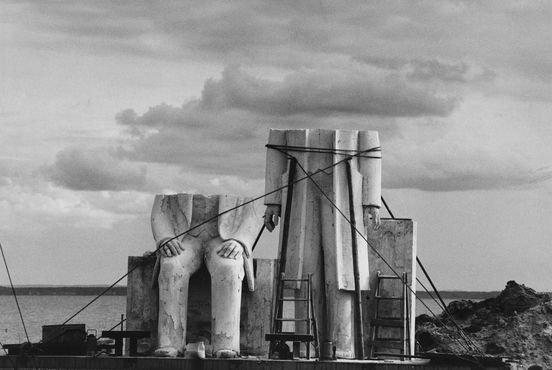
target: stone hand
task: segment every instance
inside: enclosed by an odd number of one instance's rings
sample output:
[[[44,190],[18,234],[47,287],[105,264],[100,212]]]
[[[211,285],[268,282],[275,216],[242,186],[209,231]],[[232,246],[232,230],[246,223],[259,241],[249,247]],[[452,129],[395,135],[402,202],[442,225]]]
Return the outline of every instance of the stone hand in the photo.
[[[173,257],[179,255],[183,250],[184,252],[184,248],[178,239],[173,239],[172,241],[166,242],[161,243],[162,246],[158,251],[159,254],[164,257]]]
[[[369,206],[364,208],[364,222],[366,227],[369,223],[372,223],[374,229],[378,229],[381,225],[381,221],[378,207]]]
[[[278,205],[267,205],[265,212],[264,219],[264,223],[267,229],[271,232],[273,231],[278,224],[279,219],[280,215],[280,206]]]
[[[216,252],[219,256],[230,259],[236,259],[243,254],[243,246],[238,242],[234,240],[230,239],[222,243],[216,250]]]

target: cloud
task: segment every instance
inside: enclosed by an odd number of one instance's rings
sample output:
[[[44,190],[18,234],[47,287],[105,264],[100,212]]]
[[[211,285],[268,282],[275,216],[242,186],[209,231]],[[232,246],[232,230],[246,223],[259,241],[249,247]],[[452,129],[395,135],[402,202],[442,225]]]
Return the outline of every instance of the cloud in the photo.
[[[548,168],[535,169],[528,163],[508,161],[509,158],[498,158],[481,157],[473,155],[463,156],[459,153],[451,154],[445,154],[443,159],[443,151],[438,154],[432,151],[437,156],[432,158],[422,156],[413,160],[404,157],[400,158],[386,159],[385,166],[384,187],[392,189],[409,188],[435,192],[505,189],[518,187],[522,188],[547,181],[552,180],[552,167]]]
[[[236,108],[264,114],[283,116],[302,114],[322,115],[333,114],[355,114],[398,117],[411,116],[446,116],[454,109],[456,99],[449,97],[443,97],[425,87],[409,84],[398,76],[388,75],[379,76],[364,70],[334,70],[306,72],[301,71],[290,74],[283,81],[279,82],[257,79],[234,66],[225,68],[221,80],[207,80],[202,95],[202,106],[211,109],[227,109]]]
[[[44,169],[46,176],[56,184],[74,190],[88,190],[92,191],[109,190],[119,190],[138,189],[143,188],[146,182],[146,166],[138,166],[133,163],[123,162],[116,158],[107,151],[100,149],[86,149],[71,147],[58,152],[54,163]]]
[[[184,171],[195,174],[228,175],[238,175],[250,179],[263,178],[264,169],[265,145],[269,128],[332,128],[378,130],[390,136],[397,135],[397,128],[390,115],[410,114],[415,115],[430,112],[443,113],[452,107],[452,102],[446,99],[438,98],[420,89],[407,87],[407,83],[402,83],[377,86],[367,74],[359,78],[366,80],[365,85],[352,70],[333,75],[320,72],[291,74],[280,81],[270,81],[255,78],[236,67],[229,67],[224,70],[221,80],[211,79],[205,82],[203,93],[200,99],[188,102],[179,107],[163,103],[152,107],[142,114],[138,114],[132,109],[126,109],[116,114],[116,122],[126,129],[131,138],[118,148],[117,156],[130,160],[151,163],[177,165]],[[372,97],[366,92],[373,91]],[[374,104],[375,99],[382,105]]]
[[[535,171],[537,167],[548,168],[549,164],[538,160],[547,156],[512,151],[509,142],[515,142],[521,147],[540,138],[541,122],[547,115],[535,112],[534,119],[519,114],[519,106],[483,96],[470,98],[460,104],[445,117],[416,116],[425,107],[422,103],[406,117],[400,117],[401,111],[387,111],[398,116],[379,116],[355,99],[363,78],[368,79],[369,73],[353,79],[355,67],[335,74],[318,72],[295,72],[278,81],[258,79],[236,67],[227,67],[220,78],[206,81],[201,98],[176,107],[166,104],[158,104],[141,115],[129,108],[116,115],[117,122],[131,133],[132,139],[119,148],[118,155],[128,160],[177,166],[183,172],[178,184],[188,189],[211,191],[224,191],[223,187],[212,186],[215,178],[235,178],[254,182],[263,177],[266,138],[269,128],[335,128],[379,131],[385,151],[384,172],[384,185],[389,188],[411,188],[429,191],[446,191],[509,188],[544,182],[550,178],[550,170]],[[460,78],[455,72],[461,72],[464,79],[469,74],[461,64],[449,69],[437,67],[439,78]],[[398,90],[388,96],[386,86],[383,94],[374,88],[375,99],[407,97]],[[404,86],[402,93],[409,92],[411,101],[430,101],[433,95],[427,93],[416,96]],[[523,135],[524,128],[518,122],[534,120],[532,135]],[[499,131],[504,142],[492,142]],[[162,183],[176,185],[174,181],[165,179]],[[349,100],[340,100],[342,96],[349,96]],[[496,116],[496,112],[504,112],[503,116]],[[229,184],[226,188],[240,188]],[[397,68],[403,68],[404,64],[397,64]],[[411,83],[401,79],[406,86]]]
[[[552,52],[543,37],[533,37],[549,32],[548,14],[552,5],[546,2],[518,6],[515,1],[492,2],[488,3],[448,0],[413,5],[405,1],[374,3],[362,1],[277,3],[266,1],[228,3],[214,0],[191,4],[186,2],[165,2],[161,5],[145,1],[121,2],[47,2],[31,0],[19,6],[9,7],[9,19],[25,19],[25,23],[11,22],[10,28],[21,46],[33,50],[64,50],[85,55],[127,57],[135,66],[155,61],[181,64],[184,59],[187,64],[213,67],[235,63],[262,70],[292,71],[340,66],[346,60],[367,59],[373,63],[399,63],[396,72],[408,82],[437,83],[453,86],[446,92],[450,95],[459,84],[473,91],[517,96],[530,100],[550,100],[551,88],[543,82],[552,78]]]
[[[550,132],[547,122],[550,109],[546,103],[536,104],[531,112],[523,111],[524,103],[487,98],[474,98],[464,100],[460,109],[447,119],[448,123],[431,125],[421,122],[401,126],[401,135],[382,141],[383,151],[384,186],[388,188],[409,188],[435,192],[480,190],[533,188],[538,186],[545,187],[552,185],[552,176],[551,149],[547,144]]]
[[[183,171],[195,174],[238,174],[250,177],[258,177],[263,173],[264,145],[267,127],[258,121],[258,117],[247,112],[236,111],[220,112],[206,111],[198,107],[197,103],[190,103],[180,107],[176,107],[163,104],[150,108],[145,114],[139,115],[129,110],[124,111],[117,115],[118,123],[128,128],[134,138],[118,148],[118,155],[129,160],[161,164],[177,165]]]
[[[31,185],[15,183],[8,187],[0,187],[0,194],[3,200],[0,204],[0,229],[8,232],[25,228],[29,230],[47,232],[50,227],[83,228],[93,227],[110,228],[115,224],[133,218],[135,214],[116,212],[97,206],[94,201],[89,201],[86,196],[67,189],[52,186],[44,182],[35,180],[35,184]]]
[[[545,2],[525,3],[518,7],[516,1],[487,2],[451,1],[428,2],[413,4],[406,1],[379,2],[351,1],[320,2],[316,1],[296,2],[246,1],[229,3],[222,1],[152,3],[148,1],[117,2],[48,2],[34,0],[26,2],[19,14],[14,10],[13,18],[25,14],[28,20],[23,31],[45,36],[42,41],[33,43],[34,47],[50,48],[52,44],[59,47],[84,49],[90,52],[106,55],[120,53],[180,60],[184,57],[201,61],[210,60],[214,61],[285,66],[311,66],[337,55],[357,56],[368,50],[377,50],[378,56],[418,59],[428,55],[437,55],[458,61],[468,55],[482,65],[490,65],[536,77],[552,75],[552,54],[546,44],[546,38],[533,36],[546,34],[549,30],[550,3]]]
[[[402,58],[397,58],[377,56],[356,56],[354,59],[367,64],[375,66],[382,69],[402,72],[408,79],[422,81],[439,81],[453,83],[465,83],[479,81],[492,81],[496,76],[496,72],[492,71],[487,68],[463,61],[447,61],[436,59],[413,59],[409,60]]]

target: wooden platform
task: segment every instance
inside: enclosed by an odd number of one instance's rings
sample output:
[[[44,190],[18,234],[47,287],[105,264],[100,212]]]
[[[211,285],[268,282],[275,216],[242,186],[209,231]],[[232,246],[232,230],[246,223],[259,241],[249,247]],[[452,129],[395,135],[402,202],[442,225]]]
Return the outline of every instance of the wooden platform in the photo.
[[[267,370],[405,370],[409,369],[418,370],[467,370],[475,367],[465,364],[445,364],[440,361],[426,360],[404,361],[350,361],[346,360],[330,361],[315,361],[271,360],[254,358],[246,359],[193,359],[171,358],[135,357],[101,357],[97,358],[72,356],[34,356],[30,357],[0,356],[0,369],[8,369],[29,370],[33,369],[50,370],[60,369],[85,370],[118,370],[137,369],[160,370],[254,370],[260,369]],[[502,366],[498,365],[485,366],[484,369],[516,369],[506,364]]]

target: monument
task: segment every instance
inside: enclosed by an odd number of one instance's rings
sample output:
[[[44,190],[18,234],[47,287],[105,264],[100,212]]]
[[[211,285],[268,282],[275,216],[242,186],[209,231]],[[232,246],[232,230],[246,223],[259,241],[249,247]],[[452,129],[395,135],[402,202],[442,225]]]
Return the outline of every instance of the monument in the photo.
[[[262,223],[262,218],[256,211],[254,203],[248,203],[249,199],[226,195],[205,196],[198,194],[177,194],[173,195],[156,195],[151,216],[152,231],[158,248],[158,254],[154,276],[159,285],[159,304],[157,341],[158,347],[154,355],[172,357],[183,354],[186,344],[189,280],[204,262],[211,276],[211,295],[212,317],[211,340],[213,355],[217,357],[234,357],[240,353],[240,312],[242,281],[245,276],[249,290],[253,291],[255,286],[252,257],[252,246]]]
[[[287,252],[279,251],[279,256],[285,255],[285,276],[295,280],[312,273],[312,292],[314,300],[314,309],[321,340],[331,341],[336,347],[337,358],[355,358],[355,330],[354,309],[355,291],[370,289],[368,257],[365,226],[379,227],[380,221],[379,213],[381,194],[381,154],[378,133],[374,131],[324,130],[320,129],[284,130],[271,129],[267,147],[265,190],[265,224],[271,232],[278,223],[278,219],[284,212],[289,217],[287,230],[281,226],[280,245],[287,244]],[[296,305],[296,317],[304,317],[304,305]],[[305,296],[302,286],[297,286],[297,297]],[[353,243],[358,254],[353,258]],[[286,212],[286,205],[291,208]],[[292,194],[287,193],[292,188]]]
[[[272,130],[269,134],[267,150],[264,224],[272,232],[282,216],[278,249],[274,254],[279,260],[279,268],[273,259],[252,259],[252,247],[263,222],[256,205],[245,198],[225,195],[207,196],[196,194],[156,195],[152,211],[151,224],[158,252],[155,264],[146,257],[129,257],[129,273],[127,296],[127,329],[151,331],[148,347],[157,356],[183,356],[187,341],[211,340],[212,356],[231,357],[238,355],[265,357],[273,349],[272,333],[295,332],[301,334],[307,326],[299,321],[284,326],[276,324],[290,313],[296,318],[315,316],[315,349],[319,351],[321,342],[331,342],[337,358],[366,358],[374,353],[375,299],[366,300],[369,290],[373,299],[376,290],[400,300],[379,305],[379,314],[400,318],[402,329],[378,327],[378,337],[402,338],[399,354],[413,353],[414,325],[409,315],[414,312],[414,297],[410,292],[415,291],[416,224],[410,219],[380,219],[381,185],[381,153],[378,132],[372,131],[307,129],[297,130]],[[277,280],[280,272],[285,272],[285,279],[301,279],[310,275],[312,306],[288,301],[285,310],[279,306],[285,299],[278,299],[281,285],[293,292],[296,301],[303,301],[307,290],[301,282]],[[380,284],[380,274],[406,276],[403,284]],[[299,347],[293,341],[293,355],[301,356]],[[154,280],[154,290],[146,282]]]

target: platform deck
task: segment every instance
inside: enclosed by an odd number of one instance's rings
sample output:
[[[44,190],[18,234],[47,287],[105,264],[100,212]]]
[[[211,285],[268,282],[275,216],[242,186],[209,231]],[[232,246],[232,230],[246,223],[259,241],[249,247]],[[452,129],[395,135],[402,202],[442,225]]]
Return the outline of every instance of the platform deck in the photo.
[[[194,359],[172,358],[136,357],[99,357],[95,358],[82,356],[29,356],[25,357],[9,356],[0,356],[0,369],[8,369],[29,370],[33,369],[48,370],[62,369],[67,370],[120,370],[137,369],[160,370],[255,370],[259,369],[264,370],[405,370],[409,369],[416,370],[465,370],[473,368],[468,365],[449,365],[426,360],[404,361],[349,361],[345,360],[331,361],[311,361],[252,359]],[[513,369],[507,365],[506,367],[483,367],[487,369]]]

